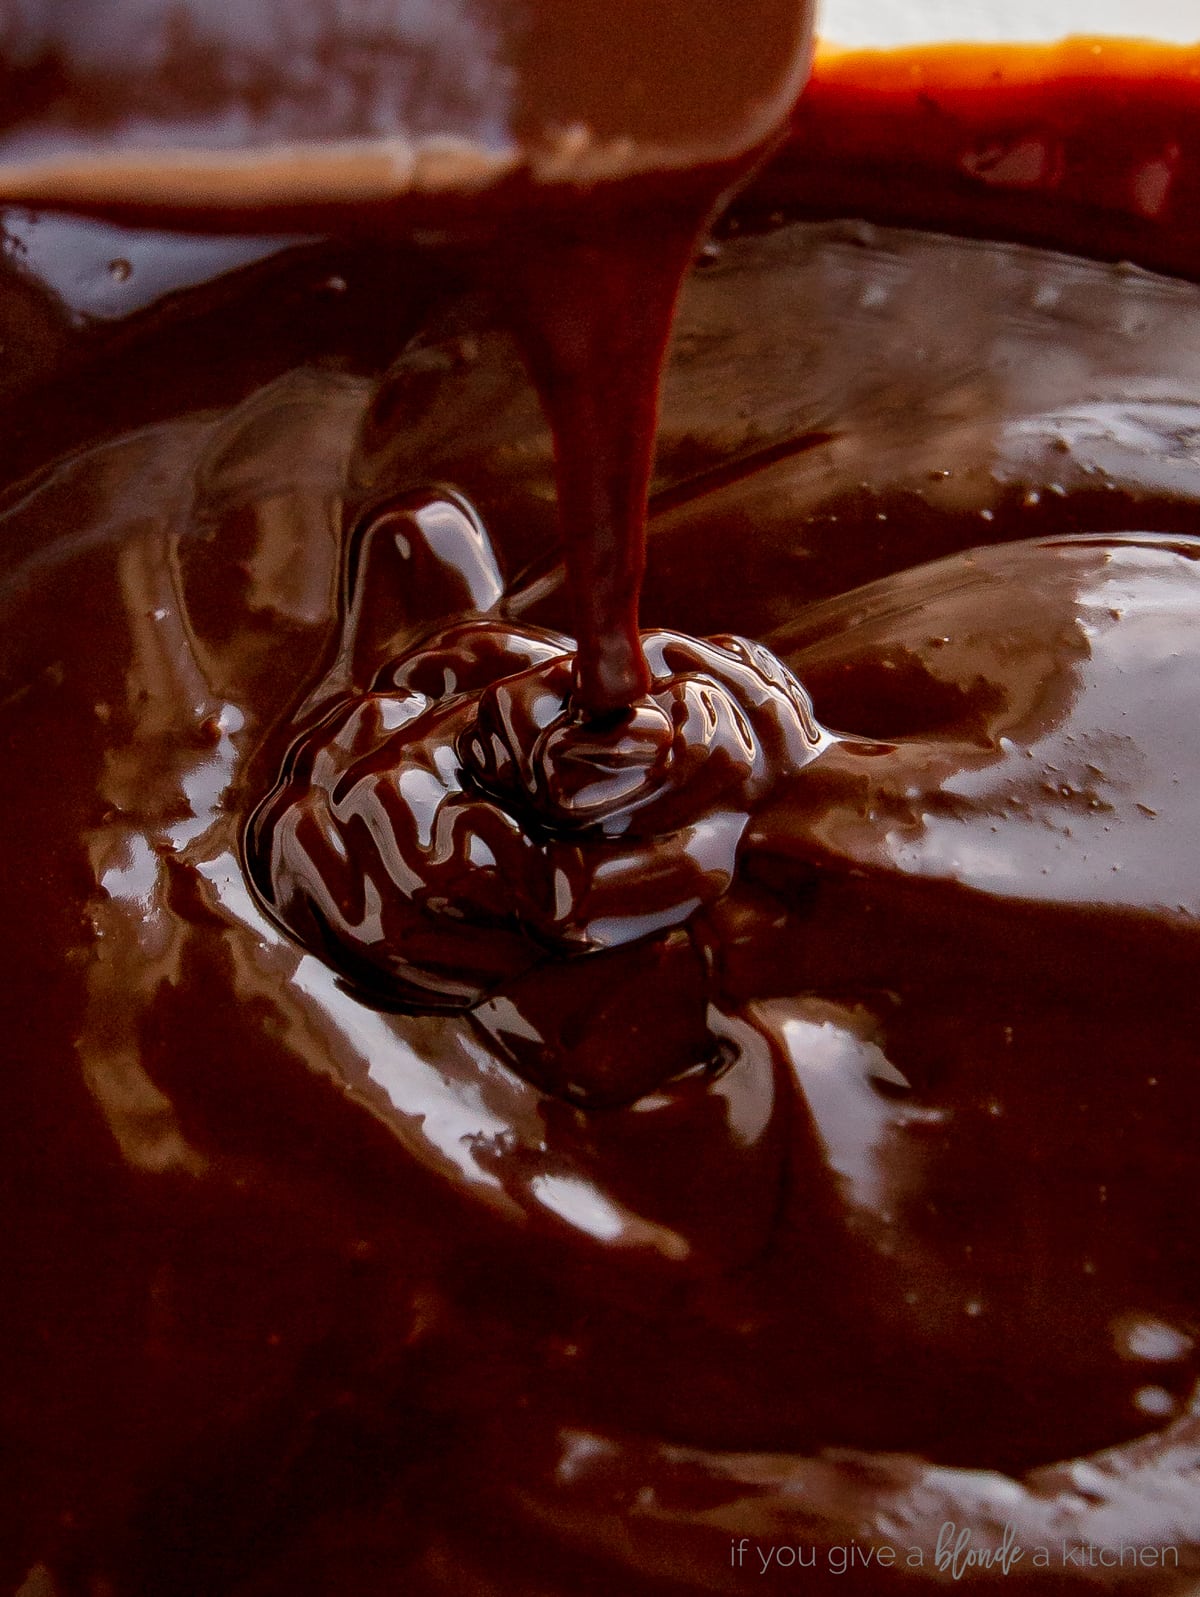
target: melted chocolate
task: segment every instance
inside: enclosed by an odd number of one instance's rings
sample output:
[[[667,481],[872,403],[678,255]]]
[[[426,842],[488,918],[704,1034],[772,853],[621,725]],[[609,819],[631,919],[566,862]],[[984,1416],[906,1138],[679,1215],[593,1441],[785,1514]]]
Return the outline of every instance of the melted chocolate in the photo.
[[[4,537],[3,730],[13,780],[4,789],[4,992],[8,1293],[6,1576],[29,1597],[57,1594],[740,1591],[764,1577],[735,1561],[730,1539],[813,1548],[840,1589],[878,1592],[892,1577],[864,1565],[834,1576],[832,1549],[921,1548],[928,1581],[946,1519],[993,1547],[1010,1521],[1023,1544],[1173,1547],[1184,1573],[1200,1556],[1195,1391],[1200,1265],[1195,1235],[1196,785],[1195,290],[1187,284],[1025,250],[838,225],[783,226],[707,250],[685,301],[665,391],[645,584],[647,694],[624,717],[588,715],[642,687],[630,608],[637,554],[605,600],[581,691],[571,661],[577,617],[555,539],[553,440],[527,376],[508,286],[436,289],[423,266],[303,249],[106,333],[70,335],[34,283],[24,289],[57,339],[40,400],[63,416],[18,436]],[[636,527],[653,397],[607,498],[559,453],[558,486],[599,531]],[[1002,1589],[1174,1585],[1172,1565],[1028,1567]],[[957,126],[893,204],[957,221],[984,178],[938,185]],[[260,332],[204,409],[179,358],[232,326]],[[825,181],[790,152],[741,207],[742,226]],[[113,416],[84,424],[69,415],[82,360],[108,375]],[[377,386],[364,333],[384,319],[421,329]],[[1108,78],[1038,93],[1109,130]],[[1036,228],[1046,188],[1072,193],[1072,151],[1058,178],[1041,169],[1007,214]],[[987,121],[970,52],[927,70]],[[1177,182],[1191,181],[1200,123],[1180,96]],[[1145,237],[1200,276],[1165,204]],[[829,79],[865,120],[875,62]],[[332,274],[344,309],[283,329],[271,307],[327,305]],[[589,426],[581,383],[550,419],[560,438]],[[905,90],[889,109],[917,148],[926,108]],[[1123,253],[1124,167],[1113,167],[1111,251]],[[598,243],[572,223],[563,248],[592,271]],[[645,311],[665,334],[670,292]],[[581,367],[604,353],[592,323]]]
[[[638,216],[621,205],[579,239],[537,236],[520,241],[526,256],[513,272],[509,301],[524,352],[555,436],[557,498],[567,572],[574,598],[576,701],[586,716],[601,717],[622,711],[649,691],[652,679],[638,641],[638,610],[645,563],[645,515],[657,419],[659,383],[677,295],[718,190],[701,185],[699,210],[660,207],[658,214]]]
[[[638,650],[650,673],[649,690],[628,709],[595,721],[575,708],[576,650],[567,636],[478,618],[428,636],[396,658],[381,657],[377,618],[403,615],[405,587],[419,571],[430,605],[453,604],[453,591],[435,597],[443,571],[481,611],[499,603],[504,594],[484,531],[462,506],[436,501],[385,513],[368,526],[353,557],[354,581],[334,671],[316,690],[304,718],[316,723],[290,752],[282,781],[255,817],[248,853],[265,897],[285,926],[379,1003],[484,1011],[523,1053],[537,1055],[539,1082],[587,1104],[636,1097],[704,1059],[704,987],[698,962],[693,977],[679,940],[666,937],[676,956],[643,945],[640,954],[674,993],[688,1014],[679,1024],[694,1052],[682,1055],[665,1044],[670,1024],[643,1032],[611,1021],[581,1048],[553,1047],[539,1025],[517,1015],[531,1001],[538,1016],[555,1013],[559,988],[571,1008],[605,997],[629,962],[593,957],[685,928],[729,891],[751,811],[783,780],[816,759],[824,744],[804,690],[762,646],[732,637],[701,642],[668,632],[644,635]],[[559,1016],[552,1033],[561,1039],[569,1028]]]

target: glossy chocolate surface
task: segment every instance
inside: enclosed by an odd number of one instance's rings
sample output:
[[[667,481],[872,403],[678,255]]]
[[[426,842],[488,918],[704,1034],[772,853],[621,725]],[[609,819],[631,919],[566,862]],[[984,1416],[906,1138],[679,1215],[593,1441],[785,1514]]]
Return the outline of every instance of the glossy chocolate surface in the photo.
[[[1001,1590],[1179,1589],[1200,1555],[1200,1424],[1194,1411],[1200,1268],[1195,1229],[1198,682],[1200,288],[1126,267],[844,222],[765,223],[782,190],[802,210],[824,178],[789,151],[702,256],[685,293],[664,392],[642,606],[653,706],[587,728],[567,657],[577,618],[555,534],[555,459],[506,285],[469,254],[448,259],[308,243],[132,317],[79,331],[30,274],[15,279],[30,358],[10,382],[3,550],[4,964],[6,1187],[5,1578],[24,1594],[664,1593],[822,1580],[732,1563],[734,1539],[821,1549],[825,1581],[869,1593],[902,1579],[867,1566],[832,1575],[830,1548],[924,1548],[926,1583],[946,1519],[995,1542],[1175,1547],[1180,1566],[970,1572]],[[414,915],[413,859],[432,857],[460,903],[467,865],[480,914],[400,972],[344,953],[373,919]],[[715,755],[677,781],[662,730],[687,726],[702,685]],[[371,856],[353,829],[425,776],[407,853],[378,825]],[[1180,99],[1178,183],[1193,180],[1200,126]],[[510,897],[566,861],[569,896]],[[106,267],[121,237],[82,230],[77,245]],[[914,212],[941,191],[930,162],[911,173]],[[970,52],[938,66],[947,92],[976,71]],[[1164,199],[1162,252],[1183,251]],[[282,872],[254,839],[274,829]],[[924,137],[918,98],[899,124]],[[1114,176],[1113,238],[1128,196]],[[1036,216],[1036,182],[1010,214]]]

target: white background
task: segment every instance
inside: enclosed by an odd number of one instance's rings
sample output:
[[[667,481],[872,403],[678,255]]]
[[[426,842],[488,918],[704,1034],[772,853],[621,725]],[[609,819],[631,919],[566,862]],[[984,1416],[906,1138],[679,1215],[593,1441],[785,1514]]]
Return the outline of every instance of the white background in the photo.
[[[1154,37],[1175,42],[1200,42],[1200,0],[821,0],[818,23],[819,35],[832,43],[850,45],[889,45],[944,40],[1001,40],[1047,41],[1078,33]]]

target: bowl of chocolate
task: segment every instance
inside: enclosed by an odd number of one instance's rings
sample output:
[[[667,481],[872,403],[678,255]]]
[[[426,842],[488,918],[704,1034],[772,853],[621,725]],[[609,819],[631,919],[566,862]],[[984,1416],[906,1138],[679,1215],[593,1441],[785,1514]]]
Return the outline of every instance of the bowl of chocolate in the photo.
[[[1200,662],[1200,45],[1092,36],[1029,44],[1012,7],[973,44],[885,39],[815,52],[801,0],[330,4],[23,0],[0,16],[0,394],[4,951],[3,1582],[20,1597],[598,1597],[768,1589],[1188,1592],[1200,1578],[1200,1236],[1197,1232]],[[1166,25],[1127,6],[1116,32]]]

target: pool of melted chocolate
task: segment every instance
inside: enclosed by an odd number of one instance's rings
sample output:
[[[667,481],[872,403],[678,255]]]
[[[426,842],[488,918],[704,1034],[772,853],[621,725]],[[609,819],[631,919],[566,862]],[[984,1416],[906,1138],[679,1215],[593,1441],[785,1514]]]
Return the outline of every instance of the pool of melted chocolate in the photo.
[[[780,167],[699,259],[682,304],[662,403],[642,609],[651,691],[623,721],[575,714],[574,619],[556,535],[553,445],[502,294],[455,258],[304,243],[83,332],[28,273],[12,323],[29,355],[9,378],[0,707],[11,780],[3,790],[6,1187],[5,1570],[25,1595],[740,1591],[759,1574],[733,1562],[730,1541],[922,1549],[927,1580],[943,1522],[969,1525],[977,1543],[1136,1545],[1200,1559],[1195,1081],[1200,634],[1200,287],[1125,266],[858,222],[768,219]],[[119,233],[55,223],[101,271],[136,247]],[[1026,1565],[1003,1588],[1065,1589],[1074,1567],[1057,1559],[1052,1586]],[[867,1565],[838,1585],[877,1592],[889,1577]],[[1118,1574],[1169,1591],[1173,1565]]]

